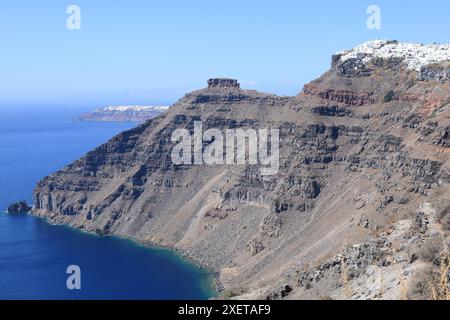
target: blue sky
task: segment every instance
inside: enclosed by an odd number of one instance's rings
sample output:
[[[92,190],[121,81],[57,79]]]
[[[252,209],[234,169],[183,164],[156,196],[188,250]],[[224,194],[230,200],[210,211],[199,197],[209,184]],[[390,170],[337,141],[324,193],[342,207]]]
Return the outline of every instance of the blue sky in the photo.
[[[329,69],[331,53],[348,48],[367,40],[382,38],[421,43],[450,42],[450,3],[445,0],[411,1],[401,0],[391,1],[379,0],[251,1],[201,1],[75,0],[71,1],[49,0],[16,0],[0,3],[0,106],[90,106],[95,107],[112,104],[138,104],[171,103],[189,91],[203,87],[209,77],[225,76],[239,79],[243,87],[285,95],[296,95],[305,84]],[[382,30],[368,30],[366,8],[372,4],[379,5],[382,15]],[[81,30],[68,30],[66,8],[74,3],[81,8]]]

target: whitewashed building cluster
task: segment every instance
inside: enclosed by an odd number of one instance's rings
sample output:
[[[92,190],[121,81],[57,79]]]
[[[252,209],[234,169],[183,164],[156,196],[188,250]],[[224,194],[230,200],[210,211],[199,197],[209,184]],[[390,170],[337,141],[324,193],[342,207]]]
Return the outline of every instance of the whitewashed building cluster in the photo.
[[[450,44],[441,45],[439,44],[434,44],[428,45],[408,43],[403,43],[395,41],[383,40],[375,40],[366,42],[352,49],[340,52],[337,54],[341,55],[340,60],[345,61],[351,59],[362,59],[363,63],[368,63],[374,58],[403,58],[405,63],[409,69],[413,70],[420,71],[422,67],[430,64],[450,61]]]
[[[153,106],[109,106],[98,110],[101,111],[108,111],[106,112],[118,111],[122,112],[127,111],[139,111],[137,112],[144,111],[163,111],[167,110],[170,106],[155,105],[151,105]]]

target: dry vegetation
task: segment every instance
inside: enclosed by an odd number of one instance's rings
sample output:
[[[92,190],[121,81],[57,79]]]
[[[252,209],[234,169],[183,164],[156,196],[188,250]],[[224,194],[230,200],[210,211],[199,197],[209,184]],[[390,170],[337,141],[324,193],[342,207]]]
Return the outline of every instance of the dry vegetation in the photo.
[[[433,300],[450,300],[449,276],[450,260],[449,253],[447,247],[444,242],[443,247],[441,252],[439,264],[438,269],[433,275],[430,282],[429,281],[429,285],[431,292],[431,296]]]

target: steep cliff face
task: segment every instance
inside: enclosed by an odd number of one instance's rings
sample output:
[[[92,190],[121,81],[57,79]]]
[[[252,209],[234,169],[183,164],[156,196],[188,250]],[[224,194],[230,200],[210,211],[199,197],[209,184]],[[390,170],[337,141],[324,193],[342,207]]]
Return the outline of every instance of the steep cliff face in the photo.
[[[39,182],[34,193],[34,214],[88,231],[129,237],[144,243],[175,248],[219,273],[220,281],[227,293],[245,298],[317,298],[328,296],[335,298],[399,298],[406,286],[410,295],[427,292],[413,281],[432,264],[421,254],[438,235],[447,236],[449,218],[446,209],[450,179],[450,90],[444,69],[434,67],[411,70],[401,58],[343,59],[342,53],[333,57],[331,70],[306,86],[297,97],[282,97],[241,89],[237,82],[230,79],[210,79],[208,88],[187,94],[164,114],[132,130],[122,133],[65,168]],[[279,129],[280,161],[278,175],[262,176],[258,165],[175,165],[171,157],[173,131],[185,128],[192,133],[195,121],[202,121],[203,129]],[[386,282],[380,286],[379,277]]]

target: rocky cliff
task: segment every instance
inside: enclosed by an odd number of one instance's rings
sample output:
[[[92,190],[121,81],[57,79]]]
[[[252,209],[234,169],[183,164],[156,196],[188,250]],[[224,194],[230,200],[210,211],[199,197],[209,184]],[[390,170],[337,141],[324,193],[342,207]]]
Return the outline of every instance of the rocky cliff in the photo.
[[[373,49],[367,54],[343,52],[333,56],[331,69],[318,79],[308,84],[296,97],[283,97],[241,89],[237,81],[229,79],[210,79],[207,88],[185,95],[164,114],[114,138],[63,169],[39,182],[34,193],[34,214],[87,231],[129,237],[146,244],[171,247],[217,272],[225,297],[263,299],[330,298],[374,299],[429,297],[434,273],[442,263],[440,252],[449,232],[450,134],[450,84],[445,62],[410,67],[411,62],[400,55],[378,56]],[[173,130],[185,128],[192,133],[195,121],[202,121],[204,129],[278,128],[280,137],[280,162],[278,175],[262,176],[257,165],[175,165],[171,158]],[[400,44],[386,41],[380,48]]]

